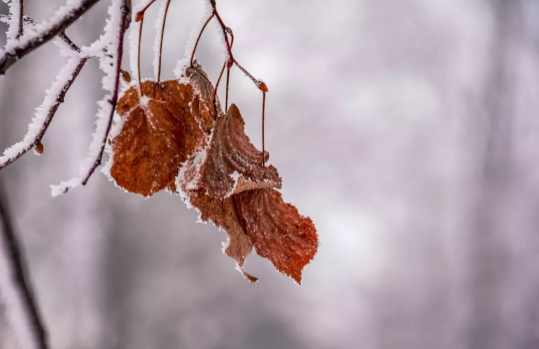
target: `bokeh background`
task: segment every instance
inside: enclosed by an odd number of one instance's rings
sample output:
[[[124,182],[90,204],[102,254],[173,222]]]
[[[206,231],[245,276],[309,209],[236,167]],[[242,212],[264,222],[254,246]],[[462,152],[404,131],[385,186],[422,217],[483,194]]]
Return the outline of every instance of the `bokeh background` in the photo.
[[[255,76],[263,78],[269,87],[266,131],[267,147],[284,180],[283,197],[315,220],[320,238],[320,249],[313,262],[305,268],[302,287],[275,271],[270,262],[251,254],[245,269],[262,280],[250,285],[234,268],[234,262],[220,251],[226,235],[213,226],[196,223],[197,213],[186,208],[179,198],[165,193],[146,199],[120,191],[99,172],[86,186],[54,200],[48,187],[74,175],[89,146],[98,101],[103,95],[97,62],[89,62],[68,94],[44,140],[45,154],[38,158],[31,153],[0,173],[18,233],[22,240],[39,302],[54,349],[249,348],[484,349],[539,348],[539,25],[539,1],[535,0],[315,0],[218,0],[221,14],[236,34],[235,55]],[[65,62],[51,42],[12,67],[0,81],[0,149],[23,138],[26,127],[50,83]],[[203,18],[203,0],[174,0],[171,7],[166,31],[163,76],[169,80],[192,29]],[[255,144],[260,144],[260,92],[236,69],[232,74],[231,100],[239,106],[247,122],[247,132]],[[104,0],[67,31],[78,45],[91,44],[102,31],[109,1]],[[211,27],[204,37],[197,55],[211,78],[216,79],[223,57],[216,31]],[[142,75],[151,78],[157,5],[146,17]],[[64,0],[26,0],[27,15],[46,20]],[[0,316],[0,349],[16,348],[16,341],[6,320]],[[7,13],[7,6],[0,1],[0,13]]]

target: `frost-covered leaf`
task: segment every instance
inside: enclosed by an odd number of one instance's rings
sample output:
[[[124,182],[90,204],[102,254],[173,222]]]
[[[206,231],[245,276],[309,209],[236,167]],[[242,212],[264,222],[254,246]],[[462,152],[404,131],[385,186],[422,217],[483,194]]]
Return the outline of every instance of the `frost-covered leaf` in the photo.
[[[283,201],[281,193],[273,189],[261,189],[259,190],[245,191],[232,197],[234,202],[238,219],[245,232],[251,239],[257,253],[261,256],[269,259],[279,271],[291,277],[300,285],[303,267],[314,257],[318,247],[318,238],[314,224],[310,218],[302,216],[294,206]]]
[[[205,222],[211,221],[217,226],[226,231],[228,235],[228,240],[224,248],[224,252],[235,260],[237,264],[237,268],[250,282],[255,282],[259,279],[243,271],[243,267],[245,260],[252,250],[253,245],[250,238],[244,232],[238,220],[232,200],[229,198],[223,200],[219,199],[211,198],[207,196],[192,192],[190,200],[190,204],[197,208],[201,212],[200,219]]]
[[[198,182],[196,186],[204,190],[205,194],[214,198],[224,198],[243,191],[261,188],[281,188],[281,180],[275,167],[271,166],[267,167],[262,166],[262,152],[257,150],[251,142],[244,129],[245,123],[237,107],[232,104],[226,115],[222,115],[217,119],[205,160],[199,167],[200,174],[197,178]],[[265,152],[265,160],[269,159],[269,154]]]
[[[118,185],[130,192],[148,196],[165,188],[176,191],[174,182],[181,164],[206,145],[214,122],[214,112],[213,103],[206,100],[207,79],[192,71],[188,73],[198,79],[193,83],[180,83],[175,80],[162,82],[146,81],[142,83],[142,97],[139,97],[138,86],[134,86],[127,90],[118,103],[117,112],[124,121],[120,133],[112,140],[113,162],[110,173]]]

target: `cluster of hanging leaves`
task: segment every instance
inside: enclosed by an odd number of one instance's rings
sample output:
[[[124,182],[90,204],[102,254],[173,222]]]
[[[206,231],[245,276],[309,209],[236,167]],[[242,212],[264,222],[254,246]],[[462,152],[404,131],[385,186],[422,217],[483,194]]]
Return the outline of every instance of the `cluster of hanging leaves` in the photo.
[[[303,268],[315,255],[318,245],[316,230],[310,218],[302,216],[294,206],[284,202],[279,191],[282,181],[275,167],[264,165],[270,155],[257,150],[245,133],[243,118],[235,104],[223,112],[212,85],[201,67],[196,63],[185,69],[181,79],[161,82],[145,81],[139,86],[134,85],[123,94],[117,105],[117,112],[123,121],[120,133],[111,141],[112,159],[111,175],[118,185],[128,191],[148,197],[164,189],[180,195],[188,206],[193,206],[200,211],[202,221],[210,221],[227,232],[228,238],[224,252],[236,261],[238,270],[250,281],[258,280],[243,270],[245,260],[254,247],[259,255],[270,260],[277,269],[300,283]]]

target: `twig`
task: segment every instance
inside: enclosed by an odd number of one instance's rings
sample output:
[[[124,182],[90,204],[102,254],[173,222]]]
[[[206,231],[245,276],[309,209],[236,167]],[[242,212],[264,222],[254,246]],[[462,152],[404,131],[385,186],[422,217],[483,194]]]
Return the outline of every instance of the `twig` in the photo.
[[[25,319],[30,323],[28,325],[31,330],[39,348],[44,349],[48,349],[47,338],[47,334],[42,321],[31,285],[27,275],[27,268],[25,263],[21,245],[15,233],[8,211],[7,205],[4,201],[4,197],[2,188],[0,185],[0,229],[2,232],[2,238],[6,243],[7,251],[6,255],[10,262],[10,269],[12,273],[12,278],[14,285],[18,292],[25,309],[23,311],[29,315],[29,319]]]
[[[123,54],[123,46],[125,33],[129,25],[131,12],[131,0],[122,0],[121,10],[122,12],[117,53],[117,61],[115,81],[114,90],[110,101],[111,107],[107,127],[103,138],[101,147],[97,158],[82,182],[82,185],[86,185],[96,168],[101,165],[102,158],[112,125],[113,118],[117,103],[119,94],[120,79],[121,71],[121,65]],[[66,186],[66,193],[68,189]]]
[[[0,75],[2,75],[16,62],[20,60],[26,55],[50,40],[64,32],[66,28],[67,28],[99,1],[100,0],[80,0],[80,3],[76,6],[72,8],[65,6],[63,11],[59,10],[49,25],[41,32],[36,33],[32,32],[22,36],[17,45],[6,50],[2,56],[0,56]]]

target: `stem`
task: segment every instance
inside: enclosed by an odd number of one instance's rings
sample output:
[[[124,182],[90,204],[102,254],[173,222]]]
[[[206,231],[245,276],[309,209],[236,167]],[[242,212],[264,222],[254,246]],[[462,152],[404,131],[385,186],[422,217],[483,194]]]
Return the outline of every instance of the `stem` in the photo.
[[[157,81],[159,84],[161,76],[162,56],[162,53],[164,37],[165,27],[168,12],[171,1],[172,0],[167,0],[163,21],[161,33],[160,45],[159,52],[158,72]]]
[[[19,26],[18,30],[17,39],[21,37],[23,35],[23,31],[24,13],[24,2],[25,1],[21,0],[19,2]]]
[[[262,166],[265,167],[265,120],[265,111],[266,97],[266,93],[267,92],[263,91],[263,96],[262,115]]]
[[[194,58],[195,54],[197,48],[202,35],[205,29],[211,20],[215,15],[215,10],[211,15],[206,21],[203,26],[198,36],[194,47],[193,50],[190,61],[190,66],[193,67]]]
[[[226,84],[225,101],[225,111],[228,111],[229,97],[229,92],[230,74],[230,68],[228,67],[227,66]]]
[[[122,0],[122,14],[119,37],[117,52],[117,63],[115,81],[115,85],[112,97],[110,101],[111,105],[111,109],[107,126],[106,131],[103,137],[102,144],[99,154],[92,167],[82,182],[83,185],[86,185],[96,168],[101,165],[102,158],[112,125],[113,118],[118,99],[120,82],[121,68],[121,63],[123,55],[123,46],[125,33],[130,21],[131,5],[130,0]]]
[[[49,110],[46,118],[38,134],[35,138],[33,142],[31,143],[20,152],[13,157],[9,159],[4,163],[0,165],[0,171],[20,158],[32,149],[40,147],[42,152],[42,144],[41,142],[61,103],[63,103],[65,96],[89,58],[86,57],[81,59],[79,63],[71,74],[70,78],[65,84],[56,99],[56,103],[51,106]]]
[[[156,0],[151,0],[143,9],[138,12],[137,12],[135,20],[137,22],[139,21],[143,18],[146,11],[149,7],[154,4]]]
[[[139,96],[143,96],[141,77],[141,43],[143,27],[144,20],[144,16],[142,16],[139,21],[140,21],[139,35],[138,42],[138,67],[137,65],[138,72],[139,92]]]
[[[227,112],[228,108],[228,100],[229,88],[230,68],[228,62],[224,62],[223,66],[221,71],[214,89],[213,97],[215,101],[215,99],[220,82],[225,69],[226,68],[227,68],[227,72],[226,91],[226,97],[225,112]],[[231,30],[230,29],[229,33],[231,36],[231,46],[233,46],[234,40],[234,36]]]
[[[63,17],[50,24],[48,29],[41,33],[27,33],[25,40],[21,40],[17,46],[0,56],[0,75],[2,75],[15,63],[31,52],[50,40],[57,36],[72,24],[100,0],[80,0],[80,3]]]
[[[7,205],[4,201],[3,189],[0,186],[0,229],[3,233],[1,238],[5,240],[7,249],[6,257],[9,259],[12,279],[25,308],[23,312],[28,314],[29,319],[25,319],[30,323],[29,326],[37,343],[39,349],[48,349],[47,338],[47,334],[43,324],[29,279],[21,245],[15,233],[13,225],[10,219]]]
[[[211,2],[213,9],[213,14],[217,19],[222,28],[223,34],[227,48],[227,51],[229,56],[229,60],[239,68],[247,77],[251,79],[256,86],[263,92],[268,92],[268,89],[265,83],[257,79],[244,68],[240,65],[238,61],[234,58],[232,50],[232,46],[228,38],[227,33],[231,32],[230,28],[227,27],[218,12],[216,8],[215,0]]]

